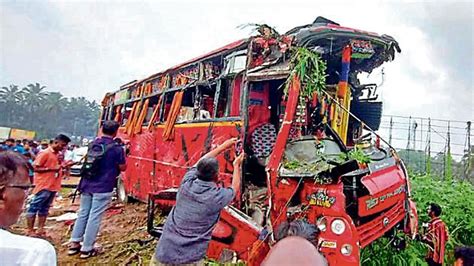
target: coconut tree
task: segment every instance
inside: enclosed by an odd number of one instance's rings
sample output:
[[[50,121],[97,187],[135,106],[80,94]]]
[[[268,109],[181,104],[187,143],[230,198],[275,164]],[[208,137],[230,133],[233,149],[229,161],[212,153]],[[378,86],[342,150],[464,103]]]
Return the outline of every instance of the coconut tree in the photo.
[[[45,132],[47,132],[52,135],[56,134],[64,128],[64,124],[63,113],[68,102],[66,98],[59,92],[50,92],[44,99],[41,108],[41,113],[43,113],[42,118],[42,125],[39,125],[39,127],[44,127]]]
[[[12,124],[15,119],[15,114],[17,113],[19,105],[21,98],[21,92],[17,85],[12,84],[8,87],[2,87],[0,90],[0,100],[2,108],[2,113],[5,114],[5,123],[10,124]]]
[[[38,82],[34,84],[30,84],[25,87],[22,91],[24,95],[24,100],[27,102],[28,106],[28,110],[32,112],[36,111],[38,108],[43,102],[48,95],[48,93],[44,91],[46,87],[45,86],[41,86]]]

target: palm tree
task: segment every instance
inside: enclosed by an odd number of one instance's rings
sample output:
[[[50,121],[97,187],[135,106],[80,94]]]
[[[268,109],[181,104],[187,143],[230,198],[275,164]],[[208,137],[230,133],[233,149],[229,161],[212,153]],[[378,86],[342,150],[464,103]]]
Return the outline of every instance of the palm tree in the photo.
[[[34,84],[30,84],[22,90],[24,94],[24,99],[28,104],[30,112],[31,111],[33,111],[40,106],[40,105],[45,99],[48,95],[44,90],[46,88],[45,86],[41,86],[38,82]]]
[[[18,87],[18,86],[13,84],[8,87],[2,87],[0,90],[0,96],[1,104],[3,108],[2,113],[6,113],[5,121],[7,124],[11,124],[14,120],[16,111],[18,110],[18,105],[20,102],[21,96],[21,92]]]
[[[47,129],[53,131],[50,133],[55,134],[59,131],[61,131],[64,126],[64,115],[63,113],[68,103],[67,99],[61,93],[57,92],[50,92],[45,98],[43,102],[42,108],[41,108],[44,113],[43,117],[45,120],[43,124],[45,125]]]
[[[15,85],[0,88],[0,126],[23,128],[37,131],[37,138],[49,138],[54,137],[57,133],[62,132],[69,134],[77,133],[75,135],[88,136],[95,135],[97,130],[98,116],[100,106],[94,101],[90,101],[83,97],[65,98],[61,93],[45,91],[46,87],[42,86],[38,83],[32,83],[21,90]]]

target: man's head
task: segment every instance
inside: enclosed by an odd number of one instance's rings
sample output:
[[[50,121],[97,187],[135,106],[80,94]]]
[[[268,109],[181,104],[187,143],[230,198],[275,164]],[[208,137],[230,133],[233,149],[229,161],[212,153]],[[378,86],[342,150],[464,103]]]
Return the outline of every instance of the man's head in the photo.
[[[24,203],[30,183],[28,175],[28,169],[26,161],[22,156],[14,152],[8,151],[0,152],[0,227],[7,227],[15,223],[21,215]]]
[[[40,145],[43,150],[48,148],[49,146],[49,140],[45,139],[41,141]]]
[[[16,145],[18,146],[22,146],[23,144],[21,140],[16,140]]]
[[[212,157],[207,157],[209,158],[203,158],[197,163],[198,177],[199,179],[205,181],[216,181],[217,179],[219,168],[218,162],[216,158]]]
[[[37,148],[37,146],[38,146],[36,142],[33,141],[29,141],[28,146],[30,146],[32,148]]]
[[[70,138],[65,135],[61,134],[58,134],[51,145],[52,149],[57,152],[64,150],[67,146],[70,141],[71,141]]]
[[[8,138],[10,139],[6,139],[5,144],[10,147],[11,147],[15,145],[15,140],[12,138]]]
[[[437,204],[435,203],[431,203],[428,208],[428,216],[432,217],[430,218],[438,217],[440,216],[442,211],[441,207]]]
[[[275,236],[276,242],[286,237],[292,236],[296,236],[304,238],[314,244],[317,243],[317,238],[319,234],[319,229],[314,225],[307,222],[303,220],[296,220],[289,223],[288,222],[284,222],[280,224],[276,231]]]
[[[110,137],[115,137],[117,134],[119,126],[120,126],[118,122],[111,120],[106,120],[108,121],[104,121],[102,125],[102,133],[105,135],[112,136]]]
[[[326,266],[328,265],[327,261],[324,256],[320,254],[318,250],[314,244],[303,238],[298,236],[289,236],[276,243],[270,250],[261,265],[265,266],[276,265],[299,265],[304,266],[308,265],[315,266]]]
[[[29,142],[25,142],[23,145],[24,149],[27,150],[31,149],[30,143]]]
[[[458,247],[456,248],[455,249],[454,255],[455,257],[455,261],[454,266],[459,266],[474,265],[474,247]]]

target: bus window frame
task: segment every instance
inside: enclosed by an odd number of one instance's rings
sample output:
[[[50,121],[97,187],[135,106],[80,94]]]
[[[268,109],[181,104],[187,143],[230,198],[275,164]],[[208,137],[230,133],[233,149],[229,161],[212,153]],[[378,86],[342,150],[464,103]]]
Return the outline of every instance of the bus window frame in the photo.
[[[226,92],[227,99],[223,117],[216,118],[214,115],[216,112],[219,105],[219,100],[217,100],[217,107],[215,104],[213,114],[211,114],[212,118],[208,119],[192,119],[194,120],[176,122],[176,124],[182,125],[183,124],[210,123],[214,122],[237,121],[243,121],[242,112],[242,100],[241,105],[240,116],[229,116],[231,104],[230,98],[232,89],[231,86],[233,80],[228,77],[222,77],[211,81],[201,81],[196,83],[189,87],[183,86],[171,88],[166,88],[141,97],[137,97],[131,98],[123,103],[116,105],[110,105],[114,108],[119,105],[122,105],[123,112],[125,112],[127,104],[129,104],[152,97],[168,97],[169,94],[174,93],[181,90],[196,89],[196,94],[195,98],[202,98],[201,95],[202,91],[198,88],[205,86],[210,87],[214,85],[216,86],[214,93],[214,103],[215,101],[215,97],[218,90],[217,86],[221,85],[220,92],[223,91],[222,87],[224,83],[228,86]],[[153,124],[153,126],[162,125],[166,123],[166,118],[164,115],[166,98],[164,98],[160,106],[156,120]],[[123,113],[120,123],[123,128],[123,120],[125,117]],[[103,110],[108,109],[110,107],[105,106]],[[142,125],[145,126],[149,125],[149,122]],[[198,115],[202,107],[200,105]],[[123,88],[127,90],[131,88]],[[244,93],[242,89],[241,94]],[[221,98],[223,95],[219,95]],[[107,115],[109,115],[108,110]]]

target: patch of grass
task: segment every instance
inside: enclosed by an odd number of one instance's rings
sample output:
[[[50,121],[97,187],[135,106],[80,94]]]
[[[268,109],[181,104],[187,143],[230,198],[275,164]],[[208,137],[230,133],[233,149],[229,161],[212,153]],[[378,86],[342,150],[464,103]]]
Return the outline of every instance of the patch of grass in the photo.
[[[441,219],[447,224],[449,235],[449,240],[446,247],[445,265],[453,265],[454,259],[454,248],[460,246],[470,246],[474,245],[474,186],[467,182],[461,182],[450,179],[442,180],[429,176],[415,176],[411,177],[412,197],[416,203],[419,217],[419,224],[425,223],[429,221],[426,210],[427,206],[433,202],[440,204],[442,208]],[[413,241],[407,238],[407,249],[399,251],[392,247],[389,243],[389,239],[381,238],[362,250],[361,259],[362,265],[426,265],[424,258],[427,251],[427,246],[417,241]]]

